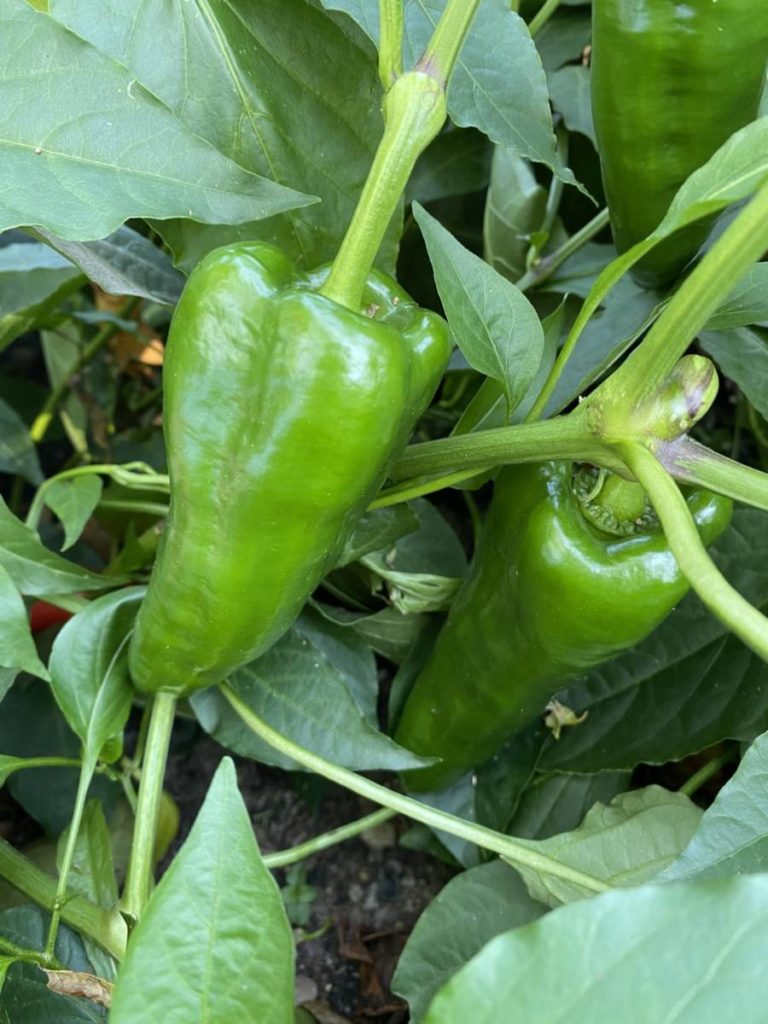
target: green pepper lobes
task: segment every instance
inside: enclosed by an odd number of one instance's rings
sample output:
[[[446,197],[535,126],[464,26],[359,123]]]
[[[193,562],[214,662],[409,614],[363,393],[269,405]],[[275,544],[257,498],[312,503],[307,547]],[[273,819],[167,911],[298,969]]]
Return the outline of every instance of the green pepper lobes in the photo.
[[[758,0],[592,0],[592,111],[615,244],[621,253],[650,234],[659,225],[680,185],[736,131],[757,117],[768,61],[768,1]],[[704,220],[679,231],[648,254],[631,272],[641,284],[660,287],[673,281],[705,239],[711,223]]]
[[[408,774],[408,785],[415,790],[439,789],[492,755],[508,737],[542,713],[548,700],[567,680],[635,645],[659,625],[689,589],[657,523],[649,516],[635,523],[620,523],[611,534],[595,525],[609,520],[594,503],[583,507],[574,490],[571,465],[565,462],[509,467],[500,474],[469,578],[459,592],[433,650],[409,694],[396,734],[396,741],[417,754],[442,758],[440,764]],[[686,499],[705,544],[714,540],[728,525],[731,509],[730,500],[696,489]]]
[[[216,684],[239,666],[259,656],[285,632],[325,573],[332,567],[347,534],[368,505],[438,385],[451,351],[447,326],[437,314],[418,308],[395,283],[376,271],[369,275],[362,312],[350,311],[317,292],[328,270],[302,275],[279,250],[262,242],[231,245],[211,252],[192,273],[172,320],[164,370],[164,424],[171,484],[170,513],[148,589],[130,645],[130,668],[136,687],[145,692],[167,691],[179,695]]]

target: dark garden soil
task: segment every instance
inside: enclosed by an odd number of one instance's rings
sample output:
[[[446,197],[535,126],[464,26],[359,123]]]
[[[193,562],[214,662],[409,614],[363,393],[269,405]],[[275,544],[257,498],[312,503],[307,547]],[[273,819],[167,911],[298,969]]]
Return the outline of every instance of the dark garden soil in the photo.
[[[354,839],[315,855],[305,861],[305,884],[315,889],[305,929],[297,929],[297,1002],[306,1003],[320,1024],[341,1024],[340,1017],[350,1021],[401,1024],[409,1019],[404,1004],[392,995],[389,986],[398,957],[418,916],[455,872],[432,857],[398,846],[398,837],[409,825],[397,817]],[[359,818],[376,809],[355,795],[310,776],[285,773],[250,761],[236,759],[240,789],[247,806],[263,853],[289,848],[328,830]],[[196,735],[187,749],[171,755],[166,785],[181,810],[181,831],[170,853],[174,853],[191,826],[216,766],[226,751],[210,739]],[[279,885],[286,885],[286,868],[275,872]],[[317,937],[303,939],[303,934],[319,933]]]

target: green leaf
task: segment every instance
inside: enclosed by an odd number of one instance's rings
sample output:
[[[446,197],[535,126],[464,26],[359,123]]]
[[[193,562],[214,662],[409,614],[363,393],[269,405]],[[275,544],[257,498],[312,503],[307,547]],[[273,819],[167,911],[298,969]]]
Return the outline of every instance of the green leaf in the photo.
[[[596,147],[596,143],[591,105],[590,76],[590,69],[580,64],[574,64],[559,69],[549,74],[547,79],[553,106],[562,116],[568,131],[577,132],[587,137]]]
[[[638,886],[657,875],[682,852],[696,830],[702,813],[687,796],[654,785],[626,792],[613,799],[609,805],[595,804],[577,829],[542,840],[519,840],[524,845],[614,887]],[[527,886],[532,898],[553,907],[592,895],[591,891],[572,881],[550,876],[515,863]]]
[[[41,330],[40,337],[44,359],[51,389],[61,386],[71,379],[78,367],[84,344],[83,332],[80,324],[72,318],[61,323],[56,331],[50,330]],[[75,388],[67,387],[64,399],[57,410],[65,432],[76,452],[84,456],[88,453],[87,433],[89,422],[89,415],[84,399],[80,394],[85,388]],[[85,372],[91,371],[89,366]]]
[[[536,919],[545,912],[545,908],[531,900],[516,872],[502,861],[498,860],[471,869],[452,879],[429,905],[417,922],[401,955],[392,983],[393,991],[408,1001],[412,1024],[419,1024],[435,994],[461,967],[495,936]]]
[[[106,1010],[89,1001],[59,995],[48,989],[46,976],[36,964],[16,964],[9,972],[0,997],[0,1019],[15,1024],[104,1024],[107,1017]],[[43,951],[45,946],[49,919],[49,915],[38,907],[27,905],[10,909],[0,913],[0,935],[21,947]],[[82,940],[75,932],[62,925],[58,932],[55,954],[60,963],[69,970],[91,973],[93,969]]]
[[[50,246],[76,264],[89,279],[109,294],[138,296],[163,305],[174,306],[181,294],[185,278],[173,266],[169,256],[159,247],[130,227],[123,225],[106,238],[88,242],[74,242],[59,237],[43,229],[37,231]]]
[[[99,477],[94,474],[77,477],[70,480],[60,480],[51,482],[45,490],[45,502],[60,520],[64,528],[65,534],[62,550],[69,548],[78,540],[85,526],[99,502],[102,491],[102,483]]]
[[[231,0],[204,4],[147,4],[141,0],[110,1],[105,12],[104,0],[53,0],[52,15],[114,59],[164,104],[187,134],[208,144],[221,160],[230,158],[234,176],[251,179],[250,171],[323,200],[312,206],[293,200],[265,222],[257,209],[236,229],[203,228],[183,222],[156,224],[184,269],[192,266],[210,249],[227,242],[257,238],[274,243],[309,269],[333,258],[348,225],[382,131],[381,96],[372,46],[352,24],[343,28],[308,0]],[[401,218],[395,217],[379,259],[384,270],[393,271]],[[161,216],[188,216],[170,210]]]
[[[110,1024],[151,1024],[162,1019],[219,1024],[250,1020],[262,1024],[286,1024],[293,1015],[293,938],[277,886],[262,862],[247,810],[238,791],[234,766],[229,758],[222,759],[189,836],[159,884],[131,938],[116,983],[110,1015]]]
[[[537,371],[544,346],[543,330],[535,310],[520,291],[480,258],[467,250],[417,203],[412,212],[423,233],[435,275],[437,287],[451,329],[467,359],[474,368],[499,382],[504,389],[509,412],[513,411],[524,396]]]
[[[539,30],[535,38],[535,43],[540,55],[545,71],[552,72],[573,61],[581,59],[585,48],[591,41],[591,19],[589,10],[566,10],[562,4],[553,17],[548,20]]]
[[[397,664],[405,659],[422,631],[431,618],[428,614],[403,614],[395,607],[387,607],[373,614],[354,612],[344,608],[322,604],[315,600],[313,604],[325,618],[355,633],[373,648],[373,650]]]
[[[18,670],[12,669],[0,668],[0,702],[4,697],[12,686],[18,673]]]
[[[42,243],[16,243],[0,248],[0,320],[8,316],[37,306],[54,294],[67,282],[81,277],[79,270],[66,258]]]
[[[484,135],[474,129],[454,129],[444,131],[435,139],[417,161],[406,190],[406,203],[417,201],[422,204],[481,190],[488,182],[492,148]]]
[[[68,889],[82,895],[92,903],[105,908],[116,906],[119,895],[115,876],[111,838],[101,802],[93,798],[87,803],[76,841],[74,857],[68,880]],[[59,837],[58,844],[57,867],[61,869],[61,859],[69,834],[68,828]]]
[[[43,546],[37,534],[18,519],[11,513],[4,501],[0,497],[0,564],[7,572],[20,592],[25,595],[36,597],[69,594],[80,591],[98,590],[119,584],[121,580],[113,578],[108,580],[90,572],[52,552]]]
[[[764,952],[768,938],[768,875],[667,886],[646,886],[628,891],[613,892],[554,911],[539,921],[497,937],[444,987],[431,1006],[424,1024],[549,1024],[553,1021],[596,1024],[724,1024],[762,1024],[768,993],[768,977],[764,969]]]
[[[7,113],[0,142],[5,188],[0,206],[0,229],[21,225],[39,225],[68,239],[85,240],[106,236],[130,217],[186,217],[208,223],[239,223],[256,220],[310,202],[312,198],[274,183],[239,166],[185,125],[150,92],[150,84],[63,28],[51,17],[37,13],[21,0],[0,0],[3,34],[0,43],[0,105]]]
[[[0,956],[0,991],[1,993],[9,967],[13,964],[17,962],[17,958],[8,956]]]
[[[36,450],[32,442],[26,425],[11,406],[0,398],[0,472],[24,477],[30,484],[37,485],[42,482],[43,476]]]
[[[526,256],[531,244],[531,235],[541,228],[546,208],[546,191],[537,181],[530,163],[511,150],[496,146],[494,152],[489,190],[487,194],[483,227],[485,260],[497,271],[512,282],[518,280],[526,270]]]
[[[448,608],[467,570],[466,557],[463,548],[454,531],[431,503],[422,500],[410,503],[419,520],[419,529],[411,532],[398,539],[391,547],[370,553],[361,559],[362,564],[377,574],[387,584],[387,598],[402,614],[444,610]]]
[[[316,638],[293,629],[262,657],[238,670],[230,678],[230,686],[256,714],[293,741],[335,763],[348,768],[402,770],[423,765],[425,761],[400,747],[379,731],[361,711],[345,676],[322,649]],[[219,743],[237,753],[286,768],[295,769],[295,763],[275,751],[252,733],[215,688],[193,694],[191,702],[200,723]]]
[[[49,685],[22,674],[5,698],[0,716],[0,752],[22,758],[53,757],[80,758],[82,745],[72,732],[54,699]],[[48,835],[56,836],[69,825],[79,774],[77,767],[36,767],[12,773],[8,781],[8,790],[30,817],[39,822]],[[99,774],[92,782],[89,796],[100,798],[111,821],[116,809],[124,804],[125,798],[121,786]]]
[[[768,727],[768,666],[727,632],[726,628],[704,608],[696,597],[690,595],[648,639],[626,654],[591,671],[584,680],[573,684],[562,696],[564,703],[578,711],[590,710],[586,722],[564,733],[559,742],[550,741],[541,758],[540,768],[584,772],[630,768],[640,762],[659,763],[683,757],[728,737],[750,741]],[[753,603],[761,607],[768,599],[768,578],[762,568],[768,555],[768,537],[766,512],[739,508],[729,529],[713,548],[716,560],[733,585]]]
[[[688,846],[659,878],[664,881],[675,881],[696,878],[708,878],[764,872],[768,869],[768,734],[762,734],[748,749],[736,773],[720,791],[712,805],[706,810],[697,831]]]
[[[607,804],[629,787],[630,772],[601,772],[593,775],[562,773],[539,774],[523,792],[514,814],[503,830],[516,837],[541,840],[576,829],[584,817],[596,803]]]
[[[571,172],[560,163],[557,155],[545,78],[539,57],[525,24],[505,0],[484,0],[477,11],[451,77],[447,99],[449,116],[458,126],[478,128],[494,142],[512,149],[520,155],[545,164],[567,183],[576,183]],[[422,55],[445,6],[445,0],[415,0],[406,5],[404,52],[405,68],[412,67]],[[343,11],[353,17],[374,42],[378,42],[378,21],[374,4],[353,0],[321,0],[326,8]]]
[[[38,655],[30,630],[26,609],[20,594],[8,572],[0,565],[0,665],[8,669],[22,669],[45,680],[50,678],[47,670]]]
[[[133,697],[127,662],[127,640],[144,593],[145,587],[130,587],[99,597],[65,624],[54,641],[50,661],[51,685],[56,700],[71,728],[83,744],[85,758],[95,760],[107,742],[122,732],[129,714]]]
[[[406,503],[367,512],[358,520],[346,541],[336,567],[342,567],[356,561],[368,553],[390,546],[401,537],[419,528],[419,520]]]
[[[763,417],[768,417],[768,339],[765,332],[745,327],[740,327],[716,332],[708,331],[702,332],[699,340],[704,351],[714,359],[725,374],[736,383],[750,402]]]
[[[720,331],[731,328],[759,324],[768,327],[768,263],[757,263],[749,269],[731,294],[710,319],[707,324],[707,331]]]

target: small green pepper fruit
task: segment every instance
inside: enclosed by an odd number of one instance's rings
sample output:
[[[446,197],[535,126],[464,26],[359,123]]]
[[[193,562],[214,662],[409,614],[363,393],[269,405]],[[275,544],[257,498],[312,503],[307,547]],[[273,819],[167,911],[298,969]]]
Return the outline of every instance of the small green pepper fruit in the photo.
[[[456,598],[434,648],[408,696],[395,736],[398,743],[420,755],[441,758],[440,764],[406,774],[408,787],[420,791],[439,789],[492,755],[510,735],[542,714],[549,699],[565,682],[640,642],[663,621],[689,588],[658,524],[643,513],[630,523],[614,523],[609,534],[595,524],[611,521],[597,516],[590,482],[574,481],[569,462],[508,467],[500,474],[470,574]],[[686,500],[704,542],[709,544],[728,526],[732,502],[699,489],[689,493]],[[587,515],[583,514],[577,492],[588,501]]]
[[[331,568],[348,533],[371,500],[438,385],[451,352],[447,326],[437,314],[419,308],[394,282],[376,271],[369,274],[362,311],[352,311],[317,293],[328,270],[303,275],[276,247],[256,242],[226,246],[210,253],[192,273],[174,315],[168,339],[164,375],[164,424],[171,484],[170,513],[146,597],[139,612],[129,651],[130,670],[139,691],[183,694],[221,682],[231,671],[261,654],[285,632],[325,573]]]
[[[768,58],[768,2],[760,0],[593,0],[592,68],[591,87],[593,119],[616,248],[623,252],[652,233],[662,220],[677,190],[732,134],[756,118],[765,81]],[[672,282],[704,241],[712,221],[703,221],[682,229],[656,247],[630,271],[642,285],[659,288]]]

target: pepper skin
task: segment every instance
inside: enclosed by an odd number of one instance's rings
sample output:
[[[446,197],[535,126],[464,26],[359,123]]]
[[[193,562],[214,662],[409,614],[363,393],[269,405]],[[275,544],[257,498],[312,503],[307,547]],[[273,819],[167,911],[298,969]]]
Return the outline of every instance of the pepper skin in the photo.
[[[447,326],[437,314],[418,308],[396,284],[375,270],[369,275],[362,312],[350,311],[317,292],[328,270],[302,275],[280,251],[264,242],[231,245],[211,252],[190,276],[170,328],[164,371],[164,424],[171,484],[170,513],[144,603],[140,610],[129,652],[130,669],[137,688],[147,694],[163,690],[179,696],[220,682],[233,670],[261,654],[285,632],[325,573],[332,567],[348,532],[368,505],[438,385],[451,351]]]
[[[415,790],[437,790],[490,757],[509,736],[542,713],[548,700],[567,680],[635,645],[659,625],[689,589],[658,525],[642,526],[630,536],[608,535],[583,516],[571,483],[572,467],[567,462],[508,467],[499,477],[470,575],[460,591],[428,661],[414,683],[396,733],[397,742],[418,754],[442,758],[440,764],[406,774],[409,787]],[[703,491],[693,491],[686,499],[705,543],[713,541],[728,525],[731,501]]]
[[[764,0],[593,0],[592,77],[592,111],[614,239],[620,254],[651,233],[662,220],[676,192],[692,172],[707,161],[731,135],[757,117],[768,62],[768,3]],[[631,272],[639,284],[659,288],[674,281],[705,239],[712,221],[701,221],[674,234],[645,257]]]

